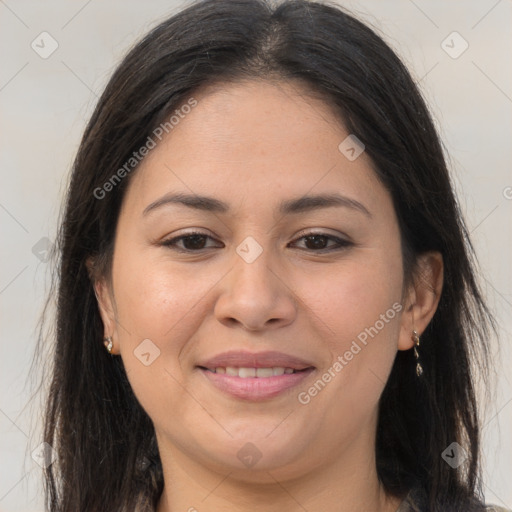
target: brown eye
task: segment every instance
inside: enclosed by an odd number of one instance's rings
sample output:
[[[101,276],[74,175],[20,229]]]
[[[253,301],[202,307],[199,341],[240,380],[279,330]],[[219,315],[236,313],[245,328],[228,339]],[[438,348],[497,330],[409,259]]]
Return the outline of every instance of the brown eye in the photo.
[[[353,245],[353,243],[343,239],[324,233],[308,233],[297,240],[304,240],[305,250],[309,250],[315,252],[329,252],[342,249]],[[335,245],[328,246],[329,242],[333,242]]]
[[[198,232],[190,233],[164,241],[160,244],[180,252],[198,252],[205,249],[212,248],[206,246],[207,240],[209,239],[213,240],[213,238],[208,235],[204,233]]]

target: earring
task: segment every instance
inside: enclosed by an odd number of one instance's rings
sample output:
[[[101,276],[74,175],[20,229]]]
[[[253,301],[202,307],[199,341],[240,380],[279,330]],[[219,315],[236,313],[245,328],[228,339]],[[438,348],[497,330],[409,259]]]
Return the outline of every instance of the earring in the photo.
[[[113,343],[112,336],[111,338],[110,336],[103,339],[105,346],[110,355],[111,353],[112,355]]]
[[[420,343],[420,338],[418,334],[415,330],[412,331],[412,335],[411,337],[415,344],[414,349],[414,353],[416,360],[416,372],[418,377],[422,375],[423,373],[423,369],[420,363],[419,358],[419,353],[417,347],[419,347]]]

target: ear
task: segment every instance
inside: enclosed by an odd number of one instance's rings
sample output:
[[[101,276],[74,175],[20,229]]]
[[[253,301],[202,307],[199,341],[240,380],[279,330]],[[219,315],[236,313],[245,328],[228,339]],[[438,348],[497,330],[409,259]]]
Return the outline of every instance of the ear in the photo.
[[[112,354],[119,354],[119,344],[115,341],[119,339],[118,334],[113,295],[112,295],[110,286],[105,277],[97,275],[94,265],[94,262],[90,257],[86,263],[97,301],[104,328],[104,338],[108,337],[112,337],[113,343]]]
[[[421,254],[418,258],[412,284],[407,291],[404,303],[404,311],[401,318],[401,325],[398,346],[398,350],[407,350],[413,347],[414,343],[412,339],[412,331],[415,330],[420,337],[433,317],[437,309],[441,295],[443,284],[444,267],[442,255],[438,252],[433,251]]]

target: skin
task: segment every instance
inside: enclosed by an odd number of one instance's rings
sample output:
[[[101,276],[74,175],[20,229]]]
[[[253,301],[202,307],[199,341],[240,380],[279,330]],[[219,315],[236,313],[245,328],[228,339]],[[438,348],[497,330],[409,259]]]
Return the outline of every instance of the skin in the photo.
[[[375,463],[375,440],[378,402],[398,351],[411,349],[413,327],[421,334],[435,313],[442,286],[442,257],[433,252],[419,258],[416,279],[407,289],[404,285],[399,227],[390,195],[377,178],[365,153],[350,162],[337,148],[349,134],[326,104],[295,83],[249,81],[208,87],[193,95],[199,102],[148,155],[128,186],[118,221],[111,276],[94,282],[107,337],[114,337],[113,353],[122,357],[134,392],[154,423],[164,471],[165,486],[157,512],[194,511],[336,511],[351,512],[363,510],[395,512],[402,499],[387,495],[378,481]],[[234,398],[216,390],[196,367],[199,360],[231,349],[255,351],[276,350],[304,358],[317,368],[304,384],[261,403]],[[298,402],[297,393],[308,389],[351,345],[361,331],[374,324],[396,302],[403,307],[306,406]],[[331,207],[282,216],[276,211],[280,201],[333,191],[360,202],[370,214],[348,207]],[[211,196],[229,204],[230,211],[218,214],[169,203],[143,215],[144,208],[171,191]],[[160,243],[196,230],[213,238],[201,239],[207,248],[186,255]],[[248,263],[235,252],[238,245],[250,235],[264,250],[254,262]],[[133,353],[143,339],[151,339],[161,354],[147,367]],[[319,247],[301,237],[313,231],[347,240],[350,244],[327,253],[321,249],[338,247],[333,239],[321,239]],[[236,455],[246,443],[252,443],[262,457],[253,467],[246,467]],[[180,249],[197,247],[190,243],[177,242]]]

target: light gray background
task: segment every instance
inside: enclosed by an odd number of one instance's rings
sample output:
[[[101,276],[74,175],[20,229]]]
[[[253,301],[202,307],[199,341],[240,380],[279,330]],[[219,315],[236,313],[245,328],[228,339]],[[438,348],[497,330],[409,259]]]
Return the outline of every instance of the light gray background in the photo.
[[[0,168],[2,183],[0,190],[1,253],[0,294],[1,307],[0,400],[0,512],[42,511],[41,469],[29,454],[40,444],[38,396],[30,403],[37,374],[29,372],[38,319],[43,302],[49,267],[44,261],[44,237],[55,240],[56,222],[70,166],[85,124],[103,87],[122,55],[141,35],[185,3],[173,1],[28,1],[0,0],[0,123]],[[499,321],[502,349],[495,366],[498,377],[495,402],[488,404],[484,430],[485,492],[487,501],[512,508],[512,385],[505,372],[512,367],[510,343],[512,298],[511,293],[512,204],[511,147],[512,71],[511,63],[512,33],[511,26],[512,4],[510,0],[434,0],[340,1],[376,28],[407,62],[431,106],[448,151],[459,197],[481,264],[484,289]],[[58,49],[45,60],[31,48],[31,44],[45,30],[58,42]],[[445,52],[447,44],[453,53],[463,48],[464,42],[455,35],[442,42],[455,30],[470,46],[456,60]],[[34,254],[33,247],[43,247]]]

